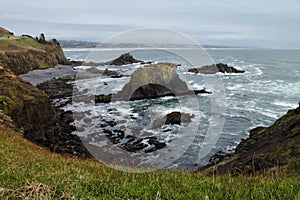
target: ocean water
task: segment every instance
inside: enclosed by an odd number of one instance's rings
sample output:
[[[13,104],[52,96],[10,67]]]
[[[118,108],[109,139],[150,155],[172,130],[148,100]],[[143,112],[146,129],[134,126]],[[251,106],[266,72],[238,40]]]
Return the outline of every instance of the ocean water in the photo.
[[[143,50],[131,52],[136,59],[158,62],[168,62],[180,64],[177,70],[180,76],[187,84],[190,89],[205,89],[214,93],[219,88],[225,88],[220,98],[213,99],[213,95],[197,95],[190,97],[169,97],[152,100],[148,100],[129,102],[115,102],[108,104],[95,104],[88,101],[83,102],[73,101],[73,104],[65,107],[66,110],[74,110],[80,112],[91,113],[85,116],[91,119],[88,124],[82,117],[78,119],[76,125],[84,129],[75,133],[88,140],[89,145],[99,147],[103,154],[99,153],[99,159],[105,163],[111,164],[109,160],[118,153],[110,154],[116,147],[104,147],[109,144],[105,137],[97,137],[95,133],[102,133],[104,128],[99,125],[105,120],[113,120],[117,122],[116,128],[124,129],[126,134],[135,134],[139,138],[143,138],[146,134],[154,135],[167,144],[166,150],[159,150],[154,154],[146,154],[142,152],[135,154],[123,154],[119,160],[124,160],[125,166],[130,162],[137,166],[145,166],[149,165],[164,169],[172,169],[193,170],[206,164],[211,156],[220,150],[232,150],[241,140],[249,135],[249,130],[258,126],[268,126],[290,109],[296,108],[300,99],[300,50],[276,50],[254,49],[208,49],[204,58],[198,57],[205,64],[211,62],[217,63],[221,62],[247,72],[240,74],[232,74],[198,75],[187,73],[187,70],[192,67],[200,67],[193,65],[186,59],[168,51],[158,50]],[[95,94],[107,94],[119,91],[129,81],[130,76],[117,79],[106,77],[99,77],[77,80],[76,84],[79,90],[86,91],[87,99]],[[76,60],[100,61],[104,58],[120,55],[123,51],[110,49],[93,52],[87,49],[64,49],[66,56],[71,59]],[[173,125],[167,125],[160,129],[153,128],[154,121],[173,111],[178,111],[191,114],[195,116],[190,124],[181,126]],[[100,66],[96,68],[116,70],[125,75],[129,75],[142,65],[134,64],[123,66]],[[214,79],[218,80],[215,85],[208,84],[207,79]],[[198,54],[194,54],[192,48],[188,55],[197,59]],[[143,130],[138,133],[133,133],[137,128]],[[216,105],[221,106],[225,109],[215,109]],[[79,70],[87,67],[81,66]],[[128,156],[132,159],[127,160]]]

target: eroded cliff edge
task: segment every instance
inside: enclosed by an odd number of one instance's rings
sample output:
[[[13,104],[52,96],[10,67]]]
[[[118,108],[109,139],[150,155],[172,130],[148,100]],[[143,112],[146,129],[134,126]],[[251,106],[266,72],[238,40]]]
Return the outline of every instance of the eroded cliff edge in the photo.
[[[275,121],[275,123],[268,127],[258,127],[250,131],[250,136],[239,144],[233,153],[225,156],[211,166],[203,170],[209,173],[226,174],[236,175],[241,174],[249,174],[253,175],[267,172],[274,173],[278,173],[278,172],[291,175],[300,173],[300,105],[297,109],[290,110],[282,117]]]
[[[43,69],[52,67],[58,64],[71,64],[68,60],[64,55],[59,43],[54,39],[47,41],[42,33],[40,38],[34,38],[28,35],[15,36],[10,32],[0,27],[0,62],[4,68],[8,69],[15,74],[18,75],[26,73],[35,69]]]
[[[26,73],[31,70],[53,67],[58,64],[68,64],[69,61],[65,57],[61,48],[56,40],[46,41],[42,34],[39,39],[35,39],[30,36],[15,36],[10,32],[0,27],[0,125],[6,128],[14,128],[26,138],[53,151],[61,153],[83,157],[90,157],[90,155],[82,144],[80,138],[71,133],[76,129],[69,123],[73,121],[72,113],[67,113],[54,107],[46,94],[34,86],[18,77],[19,74]]]

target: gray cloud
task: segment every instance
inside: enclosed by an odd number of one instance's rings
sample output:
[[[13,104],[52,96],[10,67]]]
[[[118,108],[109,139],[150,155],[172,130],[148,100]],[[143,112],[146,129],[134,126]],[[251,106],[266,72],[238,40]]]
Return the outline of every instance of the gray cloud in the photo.
[[[56,0],[48,1],[26,0],[28,1],[14,1],[0,2],[3,6],[0,7],[0,24],[19,34],[24,32],[35,35],[40,32],[44,32],[49,35],[65,39],[70,38],[75,39],[101,40],[115,33],[138,27],[159,27],[173,29],[184,33],[194,38],[202,43],[208,43],[237,46],[235,45],[249,46],[285,48],[300,48],[300,29],[299,25],[300,15],[300,2],[297,0],[287,0],[283,1],[275,0],[267,0],[263,1],[255,0],[250,1],[230,0],[218,1],[220,0],[193,0],[176,2],[171,0],[157,1],[159,0],[129,0],[125,1],[107,0],[103,0],[99,1],[95,0],[86,1],[82,0],[70,0],[62,1]]]

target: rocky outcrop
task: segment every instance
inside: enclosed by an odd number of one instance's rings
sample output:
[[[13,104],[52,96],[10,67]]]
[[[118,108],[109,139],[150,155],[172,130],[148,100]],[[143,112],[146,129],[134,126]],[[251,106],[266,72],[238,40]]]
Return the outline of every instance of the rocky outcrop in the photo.
[[[54,66],[58,64],[71,64],[66,58],[59,44],[56,40],[46,41],[44,36],[39,39],[34,39],[33,37],[25,35],[17,37],[12,34],[8,34],[8,32],[1,28],[2,36],[0,46],[0,62],[2,66],[16,74],[16,75],[23,74],[35,69],[40,69],[49,68]]]
[[[134,100],[149,99],[157,98],[167,96],[171,96],[194,95],[200,93],[209,93],[208,91],[202,90],[193,91],[189,90],[185,82],[180,79],[176,70],[178,65],[167,63],[160,63],[154,64],[147,65],[138,69],[134,71],[129,82],[125,85],[119,93],[110,95],[99,95],[95,97],[96,103],[108,102],[110,100],[116,101],[121,100],[130,101]]]
[[[65,76],[63,77],[55,78],[37,85],[38,88],[46,93],[50,99],[57,99],[62,98],[71,97],[73,93],[73,86],[70,82],[74,81],[76,77],[72,76]]]
[[[230,174],[234,175],[241,174],[257,174],[267,172],[280,172],[286,174],[300,173],[300,107],[289,111],[282,117],[269,127],[259,127],[250,131],[250,136],[238,145],[234,153],[225,155],[216,162],[218,163],[211,163],[212,166],[205,170],[207,173]]]
[[[32,141],[53,151],[61,153],[83,157],[92,157],[90,155],[81,142],[80,138],[72,134],[75,129],[75,127],[69,124],[73,121],[71,113],[65,113],[53,107],[49,98],[45,93],[34,86],[18,77],[8,70],[0,66],[0,125],[16,130],[24,135],[24,137]]]
[[[10,116],[19,126],[24,128],[26,132],[33,131],[37,131],[44,128],[45,125],[49,124],[49,122],[54,120],[56,114],[55,110],[51,105],[50,101],[46,94],[38,89],[27,82],[18,77],[8,70],[7,70],[0,66],[0,95],[1,99],[0,104],[0,109],[3,110],[4,114]]]
[[[217,64],[209,65],[198,68],[192,68],[187,71],[195,74],[199,73],[204,74],[214,74],[218,72],[225,73],[243,73],[246,71],[236,69],[236,68],[228,66],[227,64],[219,63]]]
[[[111,61],[105,62],[99,62],[101,63],[94,62],[76,61],[71,61],[71,64],[74,66],[82,66],[80,65],[89,66],[99,66],[112,65],[119,66],[131,64],[135,63],[148,64],[149,64],[149,62],[145,62],[140,60],[135,59],[130,53],[126,53],[124,54],[123,54],[117,58]]]
[[[118,66],[130,64],[142,62],[143,61],[137,60],[134,58],[133,57],[130,53],[124,53],[126,54],[122,54],[121,56],[114,60],[110,62],[109,61],[109,65],[114,65]]]
[[[26,138],[53,151],[66,154],[84,157],[92,157],[83,145],[79,137],[72,134],[75,128],[71,124],[73,120],[71,114],[58,109],[53,106],[47,94],[36,87],[16,76],[16,74],[22,74],[34,69],[40,69],[54,66],[59,63],[64,64],[68,62],[64,55],[62,50],[57,42],[53,40],[49,42],[44,40],[42,37],[40,42],[30,36],[25,36],[17,37],[7,31],[0,28],[1,39],[0,48],[0,125],[6,128],[17,129]],[[50,95],[57,96],[65,96],[57,92]],[[70,92],[70,89],[63,92]]]

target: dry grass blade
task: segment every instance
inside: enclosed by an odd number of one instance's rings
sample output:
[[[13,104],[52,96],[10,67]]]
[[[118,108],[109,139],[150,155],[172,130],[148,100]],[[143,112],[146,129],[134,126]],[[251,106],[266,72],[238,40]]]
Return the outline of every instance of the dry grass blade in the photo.
[[[55,199],[57,196],[56,192],[51,190],[48,186],[41,183],[31,183],[33,184],[26,185],[15,190],[12,190],[4,188],[0,188],[0,197],[6,199],[15,199],[34,200],[48,200]]]

